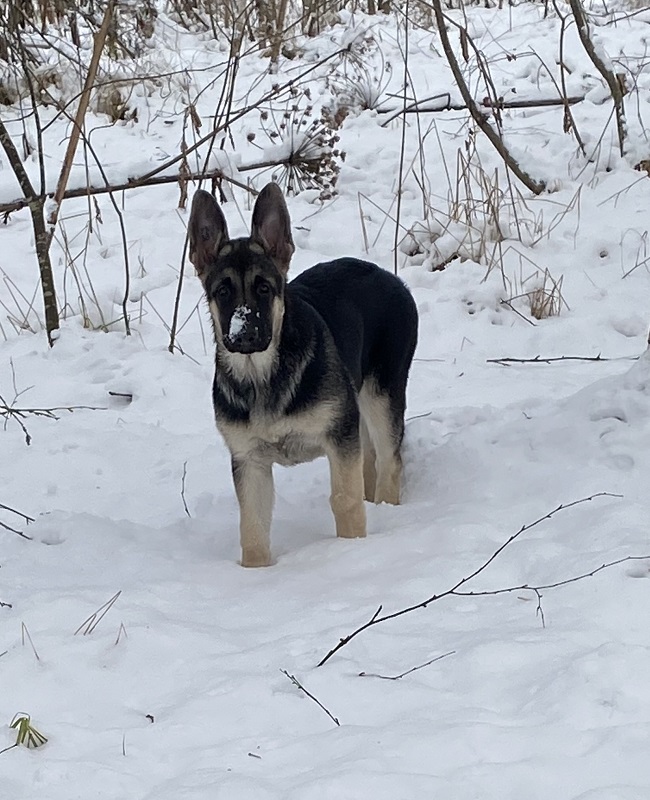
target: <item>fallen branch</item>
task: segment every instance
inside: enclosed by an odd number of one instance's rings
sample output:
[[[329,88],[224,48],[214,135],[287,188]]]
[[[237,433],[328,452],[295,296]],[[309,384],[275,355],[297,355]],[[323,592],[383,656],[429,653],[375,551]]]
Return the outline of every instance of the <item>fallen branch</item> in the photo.
[[[97,186],[89,186],[66,190],[63,195],[62,200],[106,194],[112,192],[118,192],[136,188],[177,183],[182,179],[187,180],[217,179],[226,181],[257,196],[257,191],[243,183],[225,174],[220,169],[206,172],[200,171],[184,176],[174,175],[153,177],[144,179],[139,177],[132,178],[123,183]],[[9,214],[27,207],[30,201],[25,197],[8,203],[0,204],[0,214],[4,214],[5,218]],[[256,169],[258,165],[242,166],[239,171]],[[51,199],[55,194],[51,192],[45,196]],[[276,163],[279,164],[286,163],[283,159]],[[269,165],[265,162],[261,168]]]
[[[458,581],[450,588],[438,594],[434,594],[422,601],[391,613],[382,615],[383,605],[379,606],[369,621],[365,623],[340,640],[320,661],[317,666],[323,666],[332,656],[360,634],[369,628],[387,621],[403,616],[416,610],[425,608],[432,603],[449,596],[475,596],[494,595],[526,590],[537,592],[543,589],[559,587],[592,576],[598,572],[627,560],[643,560],[649,556],[630,556],[601,566],[589,572],[551,584],[532,586],[527,584],[495,590],[479,591],[471,593],[459,591],[463,586],[483,572],[510,544],[523,534],[562,511],[593,500],[600,497],[622,497],[622,495],[606,492],[599,492],[566,504],[561,504],[551,511],[532,522],[524,525],[497,548],[490,557],[472,572]]]
[[[16,415],[22,417],[29,415],[46,417],[52,419],[58,420],[60,418],[53,413],[60,411],[67,411],[71,413],[77,410],[107,410],[107,407],[98,407],[82,405],[65,406],[45,408],[19,408],[0,404],[0,416],[9,416]]]
[[[125,182],[114,184],[105,183],[100,186],[89,186],[66,190],[62,196],[63,200],[99,195],[137,188],[177,183],[181,181],[218,180],[223,180],[255,196],[259,194],[258,190],[230,176],[219,169],[205,171],[201,170],[188,173],[182,176],[178,174],[152,177],[141,176],[130,178]],[[272,159],[238,166],[238,172],[246,172],[290,164],[295,158],[295,154],[291,153],[287,156],[279,159]],[[31,201],[25,197],[0,205],[0,214],[6,215],[27,207]],[[46,193],[46,198],[54,198],[54,192]]]
[[[382,123],[381,127],[386,127],[389,123],[402,114],[436,113],[444,111],[462,111],[469,110],[467,103],[451,102],[451,95],[447,92],[421,100],[417,100],[403,108],[384,107],[376,110],[376,114],[393,114],[390,118]],[[489,97],[485,97],[478,101],[474,101],[478,108],[502,110],[509,109],[552,107],[559,106],[573,105],[584,101],[585,96],[572,96],[565,98],[544,98],[525,100],[505,100],[501,98],[494,103]],[[443,99],[447,101],[434,105],[427,105],[436,99]]]
[[[337,726],[341,726],[339,720],[312,694],[295,678],[295,676],[289,673],[285,669],[279,670],[301,691],[319,706],[330,718]]]
[[[66,411],[72,413],[77,410],[107,410],[106,407],[80,406],[55,407],[47,408],[19,408],[8,404],[0,394],[0,417],[5,417],[5,427],[9,419],[13,419],[21,428],[25,437],[26,445],[31,445],[32,438],[23,421],[21,421],[28,416],[43,417],[50,419],[57,420],[60,418],[53,412],[62,411]]]
[[[633,356],[614,358],[602,357],[600,354],[594,357],[572,356],[564,356],[544,358],[538,355],[532,358],[521,358],[507,357],[490,359],[486,359],[486,363],[493,363],[506,366],[513,363],[517,363],[548,364],[558,362],[574,361],[595,362],[601,362],[625,360],[638,360],[639,356]]]

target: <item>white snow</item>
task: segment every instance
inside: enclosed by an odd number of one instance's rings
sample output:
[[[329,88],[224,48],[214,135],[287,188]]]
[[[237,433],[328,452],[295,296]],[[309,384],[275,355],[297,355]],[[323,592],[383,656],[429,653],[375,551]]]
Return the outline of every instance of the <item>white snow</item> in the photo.
[[[367,507],[369,537],[361,542],[335,539],[326,460],[277,471],[272,568],[248,571],[239,566],[238,515],[228,452],[215,431],[211,403],[213,343],[200,283],[181,262],[188,211],[178,210],[179,187],[137,188],[120,195],[133,284],[128,303],[132,336],[123,335],[124,247],[117,217],[107,196],[96,197],[102,221],[84,199],[64,201],[52,257],[64,319],[54,348],[46,343],[29,211],[14,213],[0,229],[0,500],[0,522],[32,538],[0,528],[0,631],[0,751],[17,741],[10,720],[23,711],[49,742],[34,751],[21,746],[0,753],[1,798],[48,800],[329,800],[646,800],[650,794],[649,596],[650,356],[646,350],[650,313],[650,178],[632,167],[648,155],[649,73],[644,15],[623,18],[598,28],[599,47],[634,71],[639,94],[628,100],[629,153],[621,160],[608,100],[571,106],[588,158],[563,130],[561,107],[503,111],[508,140],[534,176],[555,189],[537,197],[510,193],[499,159],[483,136],[469,137],[462,111],[408,116],[397,266],[419,304],[420,338],[408,391],[403,505]],[[335,198],[322,206],[313,190],[288,199],[296,246],[291,275],[321,260],[350,254],[392,267],[402,127],[369,109],[349,114],[339,132],[345,153]],[[206,37],[177,32],[167,18],[151,62],[192,68],[182,87],[170,82],[141,101],[139,122],[108,127],[104,117],[90,118],[94,145],[112,176],[142,174],[178,153],[187,98],[196,98],[206,131],[222,90],[215,61],[226,57]],[[468,23],[504,97],[557,97],[559,24],[540,4],[466,9]],[[369,79],[372,96],[384,62],[392,66],[380,106],[400,107],[403,35],[392,17],[349,15],[346,23],[304,42],[305,56],[280,67],[282,81],[350,42],[362,47],[367,78],[315,71],[308,77],[313,104],[332,103],[334,81]],[[564,505],[598,494],[527,529],[459,591],[476,592],[559,583],[629,556],[636,558],[556,588],[448,597],[361,632],[321,667],[316,666],[332,647],[376,613],[389,614],[448,590],[479,567],[516,532]],[[414,26],[409,47],[413,96],[421,100],[447,91],[459,100],[435,32]],[[210,157],[259,189],[281,169],[236,173],[267,149],[253,112],[230,127],[237,151]],[[605,96],[572,26],[565,40],[568,94]],[[252,54],[240,62],[234,109],[263,96],[277,76],[260,76],[267,62]],[[42,110],[49,181],[58,175],[68,129],[51,108]],[[237,187],[224,209],[232,237],[248,231],[251,203]],[[530,314],[536,291],[553,288],[547,273],[561,289],[561,315],[538,320]],[[179,274],[184,269],[175,354],[167,349]],[[119,596],[89,635],[73,633],[119,591]],[[14,200],[20,191],[3,159],[0,199]],[[23,111],[2,108],[13,134],[20,142]],[[289,672],[338,719],[339,726],[280,670]],[[460,153],[473,164],[456,191]],[[486,93],[471,65],[465,66],[477,98]],[[229,329],[234,337],[250,311],[241,306]],[[398,675],[448,653],[452,653],[395,681],[377,677]],[[86,178],[79,153],[70,185]],[[37,160],[25,166],[38,181]]]
[[[242,305],[235,308],[230,321],[228,337],[231,341],[240,335],[240,334],[245,327],[248,319],[252,311],[248,306]]]

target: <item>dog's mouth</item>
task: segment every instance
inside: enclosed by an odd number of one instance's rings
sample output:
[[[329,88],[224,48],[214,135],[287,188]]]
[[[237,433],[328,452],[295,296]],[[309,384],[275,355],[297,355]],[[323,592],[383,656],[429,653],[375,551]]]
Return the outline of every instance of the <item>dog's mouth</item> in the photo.
[[[250,341],[243,339],[232,340],[227,337],[224,337],[224,345],[227,351],[231,353],[237,353],[245,355],[249,355],[254,353],[265,352],[270,347],[270,340],[264,344],[255,339],[254,341]]]

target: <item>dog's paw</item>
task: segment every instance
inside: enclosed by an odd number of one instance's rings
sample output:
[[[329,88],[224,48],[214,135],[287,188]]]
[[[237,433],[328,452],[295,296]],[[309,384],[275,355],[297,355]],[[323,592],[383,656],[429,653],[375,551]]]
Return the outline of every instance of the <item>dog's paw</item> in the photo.
[[[271,555],[269,550],[261,548],[254,548],[250,549],[242,550],[241,566],[248,568],[269,567],[272,563]]]

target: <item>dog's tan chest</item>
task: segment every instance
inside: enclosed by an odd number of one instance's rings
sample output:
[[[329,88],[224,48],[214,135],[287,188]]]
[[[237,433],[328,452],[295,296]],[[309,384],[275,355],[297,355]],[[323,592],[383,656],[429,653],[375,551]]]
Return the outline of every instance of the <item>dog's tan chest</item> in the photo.
[[[326,435],[335,411],[330,403],[321,403],[317,408],[305,413],[283,418],[274,419],[262,414],[253,414],[248,422],[234,423],[217,419],[217,426],[233,456],[240,458],[254,458],[289,466],[310,461],[325,454]]]

